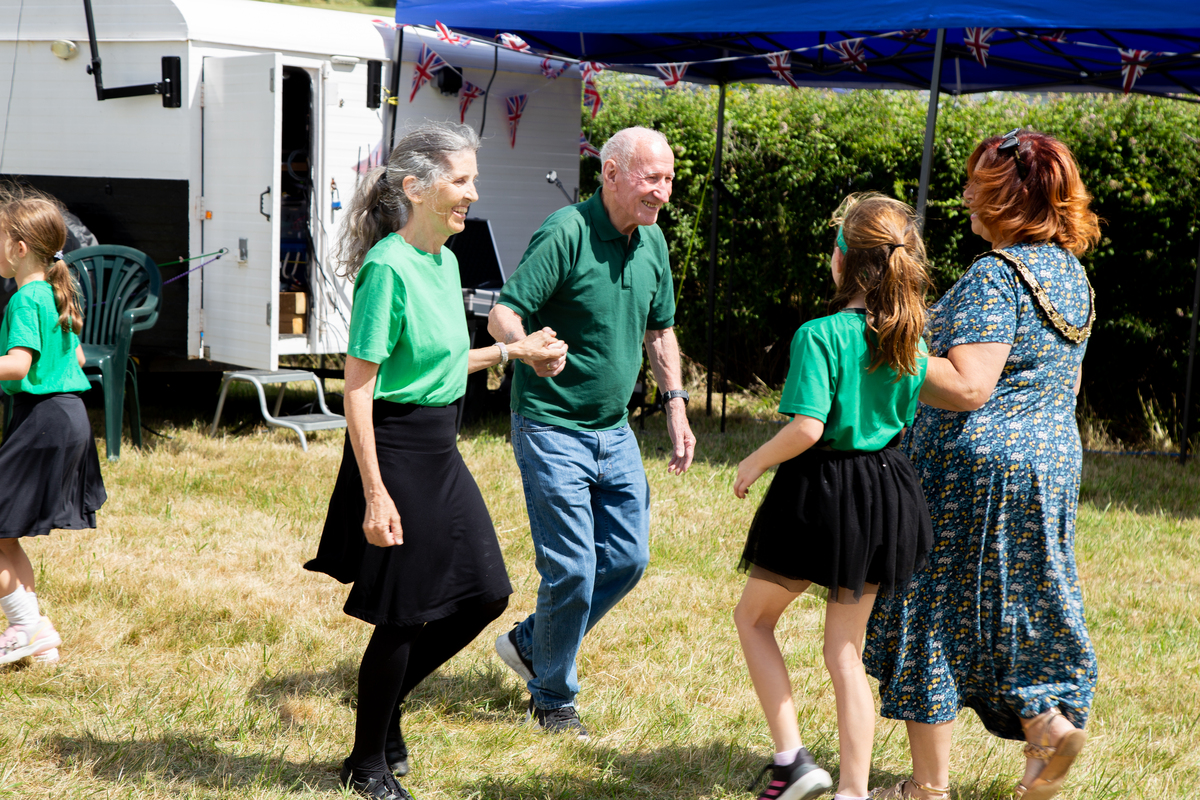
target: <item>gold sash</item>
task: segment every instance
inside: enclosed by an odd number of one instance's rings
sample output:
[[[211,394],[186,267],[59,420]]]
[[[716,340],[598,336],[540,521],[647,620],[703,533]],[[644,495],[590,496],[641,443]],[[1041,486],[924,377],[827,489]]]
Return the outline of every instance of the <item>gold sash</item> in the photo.
[[[1095,292],[1085,274],[1084,279],[1088,286],[1090,307],[1088,317],[1084,326],[1080,327],[1070,324],[1054,306],[1046,292],[1028,266],[1018,257],[1002,250],[992,250],[977,257],[975,261],[990,255],[998,257],[1011,265],[1032,293],[1037,305],[1057,332],[1073,344],[1082,344],[1091,334],[1096,315],[1095,304]]]

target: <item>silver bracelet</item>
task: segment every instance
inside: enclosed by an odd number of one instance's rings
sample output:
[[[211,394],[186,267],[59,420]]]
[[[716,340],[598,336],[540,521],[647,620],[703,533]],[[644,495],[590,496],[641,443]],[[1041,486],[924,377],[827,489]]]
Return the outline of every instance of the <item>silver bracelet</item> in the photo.
[[[501,356],[501,360],[499,365],[501,368],[505,367],[509,360],[509,357],[506,345],[501,342],[495,342],[494,346],[498,348]]]

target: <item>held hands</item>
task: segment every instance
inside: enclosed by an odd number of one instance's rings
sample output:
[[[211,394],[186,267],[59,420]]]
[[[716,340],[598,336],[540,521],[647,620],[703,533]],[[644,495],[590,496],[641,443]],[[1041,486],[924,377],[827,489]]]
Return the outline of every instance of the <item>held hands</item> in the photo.
[[[534,369],[538,377],[553,377],[561,373],[565,366],[568,347],[567,343],[557,338],[555,330],[545,327],[508,346],[509,355],[511,359],[522,361]]]
[[[735,496],[739,499],[744,499],[750,487],[766,470],[752,454],[738,464],[738,470],[733,489]]]
[[[386,491],[367,495],[367,505],[363,523],[363,530],[368,543],[380,547],[387,547],[403,544],[403,533],[400,517],[393,501]]]

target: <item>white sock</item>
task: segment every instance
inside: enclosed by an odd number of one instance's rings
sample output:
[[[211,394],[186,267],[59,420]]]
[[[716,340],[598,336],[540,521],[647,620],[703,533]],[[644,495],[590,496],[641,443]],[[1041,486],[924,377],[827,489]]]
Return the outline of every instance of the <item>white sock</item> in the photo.
[[[834,795],[834,800],[870,800],[866,797],[857,797],[838,793]]]
[[[10,625],[33,625],[39,621],[39,616],[36,612],[36,605],[33,614],[30,613],[27,598],[28,594],[23,587],[19,586],[16,590],[7,596],[0,598],[0,606],[7,618]]]
[[[781,766],[786,766],[794,763],[802,746],[784,751],[775,753],[774,764]]]
[[[38,600],[36,595],[34,592],[26,590],[26,594],[29,611],[36,617],[40,618],[41,614],[40,613]]]

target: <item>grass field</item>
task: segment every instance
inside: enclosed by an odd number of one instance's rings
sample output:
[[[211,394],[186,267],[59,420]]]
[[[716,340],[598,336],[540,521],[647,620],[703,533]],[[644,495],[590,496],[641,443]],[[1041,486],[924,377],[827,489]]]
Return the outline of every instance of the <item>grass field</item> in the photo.
[[[257,411],[245,394],[232,399],[223,436],[208,439],[202,418],[216,403],[206,392],[151,413],[150,424],[168,434],[104,467],[110,497],[96,531],[57,533],[29,544],[43,604],[64,636],[61,662],[53,667],[22,664],[0,669],[0,798],[266,798],[330,796],[352,736],[357,663],[370,628],[340,612],[345,588],[300,566],[314,551],[343,445],[340,431],[318,435],[304,454],[292,434],[251,426]],[[700,443],[696,465],[683,479],[665,474],[667,441],[661,416],[650,418],[640,438],[655,499],[651,566],[642,584],[590,635],[580,656],[581,712],[594,737],[587,743],[544,737],[522,723],[525,690],[491,652],[491,640],[532,607],[537,584],[518,474],[500,421],[464,430],[460,446],[491,508],[515,588],[510,609],[492,628],[413,694],[404,719],[415,767],[405,784],[418,798],[750,798],[745,785],[773,750],[738,649],[730,614],[742,582],[733,568],[764,479],[747,502],[734,500],[730,488],[737,460],[778,428],[770,419],[750,417],[743,401],[726,434],[694,410]],[[1077,541],[1089,623],[1100,658],[1101,680],[1089,742],[1064,798],[1151,798],[1191,796],[1200,785],[1200,472],[1155,459],[1087,457]],[[781,626],[805,740],[820,762],[837,773],[833,692],[820,664],[820,599],[805,595]],[[1019,745],[994,739],[966,711],[953,750],[953,797],[1005,798],[1020,768]],[[890,784],[907,773],[907,746],[901,725],[885,721],[878,726],[872,785]]]

